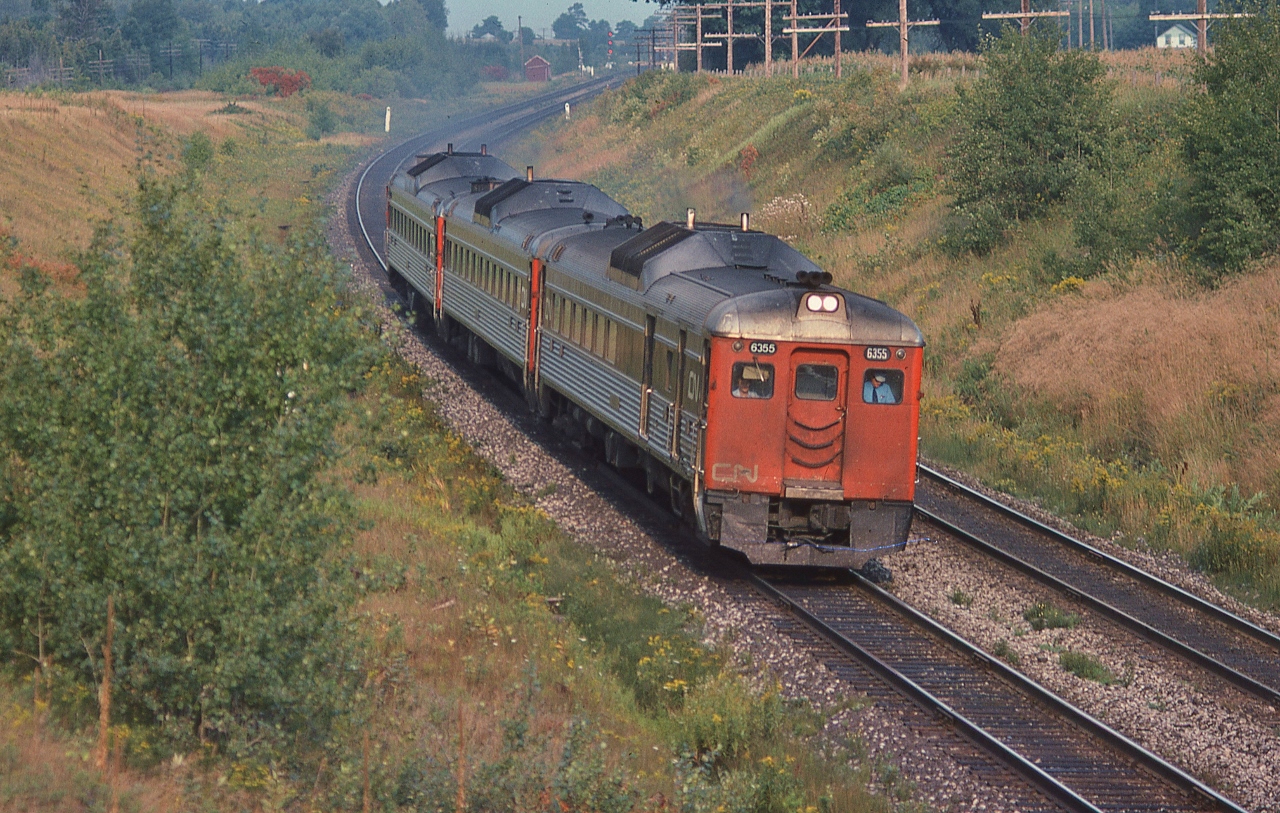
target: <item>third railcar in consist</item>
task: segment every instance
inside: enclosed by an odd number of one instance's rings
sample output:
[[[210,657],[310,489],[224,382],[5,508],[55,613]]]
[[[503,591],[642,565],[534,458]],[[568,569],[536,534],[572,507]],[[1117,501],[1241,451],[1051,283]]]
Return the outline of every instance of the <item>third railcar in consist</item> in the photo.
[[[905,545],[913,501],[923,337],[912,320],[883,303],[830,285],[831,276],[778,238],[738,225],[661,222],[648,228],[595,186],[522,174],[491,155],[450,151],[420,157],[389,184],[385,255],[392,281],[445,338],[465,343],[470,360],[504,369],[522,385],[532,405],[586,444],[597,444],[614,467],[642,471],[650,489],[669,493],[673,509],[713,542],[742,552],[755,563],[859,568],[875,555]]]

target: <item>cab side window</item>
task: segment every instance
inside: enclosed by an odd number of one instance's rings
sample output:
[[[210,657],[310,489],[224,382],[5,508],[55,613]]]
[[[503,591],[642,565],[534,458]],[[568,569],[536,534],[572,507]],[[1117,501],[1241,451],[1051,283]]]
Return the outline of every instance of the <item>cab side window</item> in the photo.
[[[773,365],[753,362],[736,362],[732,370],[732,393],[735,398],[767,399],[773,396],[775,378]]]
[[[863,392],[863,402],[870,404],[898,404],[902,402],[904,382],[904,373],[899,370],[885,370],[869,369],[864,373]]]

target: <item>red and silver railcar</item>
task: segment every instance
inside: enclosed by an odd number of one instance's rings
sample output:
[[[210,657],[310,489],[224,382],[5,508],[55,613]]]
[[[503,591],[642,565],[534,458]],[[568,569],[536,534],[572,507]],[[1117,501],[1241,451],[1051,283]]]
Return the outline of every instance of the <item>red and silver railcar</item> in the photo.
[[[391,279],[445,337],[465,344],[471,360],[503,370],[524,388],[532,404],[586,447],[596,448],[612,466],[641,473],[649,489],[668,493],[672,507],[711,541],[742,552],[754,563],[853,568],[906,543],[913,501],[923,338],[912,320],[883,303],[830,285],[831,276],[777,237],[749,229],[746,217],[737,225],[662,222],[647,228],[598,188],[574,181],[534,179],[485,154],[445,152],[423,157],[389,186],[386,253]]]

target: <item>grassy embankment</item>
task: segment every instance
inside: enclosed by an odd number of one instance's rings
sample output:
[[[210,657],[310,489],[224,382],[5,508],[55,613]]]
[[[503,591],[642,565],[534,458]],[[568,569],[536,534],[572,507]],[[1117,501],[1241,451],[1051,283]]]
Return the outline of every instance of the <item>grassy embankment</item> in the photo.
[[[1280,322],[1280,265],[1272,259],[1213,287],[1201,284],[1202,272],[1177,244],[1144,245],[1135,258],[1111,261],[1081,249],[1082,232],[1138,242],[1175,217],[1187,175],[1178,153],[1176,111],[1189,92],[1190,56],[1149,51],[1104,55],[1114,92],[1116,170],[1092,180],[1094,192],[1055,206],[1045,218],[1021,223],[987,256],[948,252],[943,244],[950,216],[945,188],[945,153],[955,134],[958,89],[971,82],[982,61],[967,55],[923,57],[909,89],[900,93],[888,58],[855,59],[840,83],[828,73],[732,79],[655,75],[599,101],[570,126],[557,123],[529,140],[512,159],[539,165],[540,174],[590,179],[647,219],[683,219],[685,206],[697,207],[700,218],[736,222],[738,211],[753,210],[755,226],[779,234],[832,271],[839,283],[887,301],[916,319],[928,339],[922,454],[972,472],[993,486],[1037,500],[1102,535],[1178,552],[1246,600],[1274,608],[1280,604],[1280,374],[1276,329]],[[1121,203],[1107,215],[1099,201]]]
[[[366,687],[354,713],[321,750],[230,758],[213,750],[179,754],[156,744],[146,729],[117,728],[123,748],[101,773],[90,764],[98,709],[89,694],[54,695],[51,704],[35,702],[29,665],[16,653],[4,653],[6,678],[0,685],[0,808],[34,811],[235,809],[544,810],[555,798],[578,810],[651,810],[673,801],[690,810],[886,810],[911,795],[898,773],[868,764],[857,743],[830,744],[827,758],[815,746],[820,717],[788,704],[748,665],[701,643],[696,617],[635,594],[617,582],[609,565],[578,548],[448,433],[419,397],[421,382],[390,355],[371,376],[363,410],[371,425],[344,432],[345,461],[339,474],[354,494],[362,526],[351,547],[363,596],[357,611],[368,642],[362,656]],[[344,130],[317,142],[303,136],[308,117],[303,99],[236,101],[248,113],[219,113],[230,99],[209,94],[0,96],[4,226],[19,242],[4,269],[5,296],[11,294],[19,264],[46,267],[73,297],[77,288],[70,254],[86,245],[94,220],[121,214],[141,162],[167,174],[199,162],[202,194],[235,214],[232,226],[282,240],[316,239],[323,193],[377,137],[382,109],[379,103],[329,96]],[[200,133],[207,135],[212,155],[191,157]],[[879,784],[883,795],[870,797],[867,785]]]

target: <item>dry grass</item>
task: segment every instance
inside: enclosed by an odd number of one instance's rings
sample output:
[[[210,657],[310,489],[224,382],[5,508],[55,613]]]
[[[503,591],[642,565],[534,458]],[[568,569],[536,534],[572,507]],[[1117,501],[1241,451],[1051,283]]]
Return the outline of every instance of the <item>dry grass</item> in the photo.
[[[996,368],[1023,389],[1075,416],[1087,437],[1102,441],[1140,413],[1153,454],[1190,480],[1201,484],[1237,482],[1250,491],[1274,489],[1280,464],[1280,453],[1274,443],[1257,441],[1280,437],[1280,312],[1280,268],[1274,265],[1214,291],[1185,294],[1176,284],[1159,280],[1141,287],[1120,289],[1101,282],[1088,285],[1077,295],[1064,296],[1013,324],[999,346]]]
[[[246,133],[296,123],[298,114],[281,109],[280,103],[269,100],[239,101],[251,114],[219,115],[213,112],[227,103],[225,96],[195,91],[159,95],[111,91],[47,96],[0,91],[0,187],[0,226],[19,241],[21,253],[41,263],[54,263],[87,246],[95,224],[120,213],[134,190],[136,173],[143,162],[166,172],[175,166],[181,138],[197,131],[206,132],[216,143],[226,138],[244,138]],[[363,137],[337,135],[334,142],[357,147],[367,142]],[[0,276],[0,293],[12,293],[12,274]]]
[[[89,758],[90,742],[60,732],[37,717],[26,703],[19,705],[19,698],[30,693],[13,692],[0,685],[0,813],[75,813],[113,809],[162,813],[183,809],[178,767],[147,773],[130,770],[114,770],[104,773],[93,768]]]

